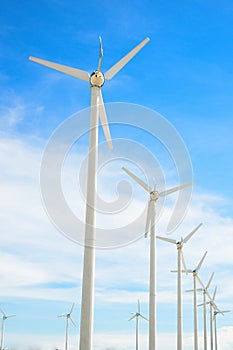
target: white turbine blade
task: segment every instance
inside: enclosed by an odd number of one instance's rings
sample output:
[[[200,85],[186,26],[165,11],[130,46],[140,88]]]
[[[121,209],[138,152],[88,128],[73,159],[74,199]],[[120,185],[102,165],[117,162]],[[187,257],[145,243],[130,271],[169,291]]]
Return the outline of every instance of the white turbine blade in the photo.
[[[196,275],[197,279],[202,287],[204,290],[205,288],[205,287],[202,281],[198,275]]]
[[[67,317],[67,314],[63,314],[58,316],[56,317]]]
[[[195,290],[191,289],[189,290],[185,290],[185,292],[193,292]]]
[[[145,237],[147,237],[151,227],[151,205],[152,205],[151,201],[148,202],[147,217],[146,222],[145,233]]]
[[[182,249],[181,250],[181,255],[182,263],[184,270],[186,272],[186,276],[188,273],[185,261]]]
[[[211,275],[206,287],[206,289],[208,289],[212,281],[214,275],[214,271]]]
[[[99,112],[100,120],[104,133],[106,140],[108,144],[109,149],[113,149],[112,142],[109,127],[107,117],[105,108],[102,96],[101,90],[99,88]]]
[[[147,321],[149,321],[149,319],[148,319],[144,316],[141,314],[138,315]]]
[[[76,325],[72,318],[71,317],[69,318],[73,325],[76,327]]]
[[[198,307],[203,306],[204,306],[204,303],[199,304],[197,305]]]
[[[183,241],[184,243],[188,242],[188,241],[194,234],[203,224],[201,222],[192,232],[185,237]]]
[[[30,60],[37,63],[48,67],[66,74],[85,81],[89,82],[90,78],[89,73],[86,71],[78,69],[63,65],[52,62],[34,57],[30,56],[29,59]]]
[[[136,317],[136,314],[135,314],[127,321],[130,321]]]
[[[99,57],[98,66],[97,70],[100,71],[102,61],[103,55],[103,54],[102,39],[100,35],[99,38],[100,44]]]
[[[193,185],[194,183],[195,182],[191,182],[184,184],[170,189],[168,190],[162,191],[164,192],[159,193],[160,196],[165,196],[171,194],[180,190],[189,186]]]
[[[6,315],[2,309],[0,309],[0,313],[1,312],[3,316],[7,316]]]
[[[123,170],[132,178],[142,187],[148,192],[150,193],[152,190],[153,189],[149,186],[135,175],[127,169],[124,167],[122,167],[122,171]]]
[[[217,289],[217,285],[214,290],[214,291],[213,295],[212,300],[215,300]]]
[[[10,315],[5,317],[10,318],[17,316],[15,315]]]
[[[199,263],[196,268],[195,271],[198,271],[202,265],[203,262],[207,253],[207,251],[206,251]]]
[[[158,236],[156,236],[156,238],[170,243],[175,244],[176,244],[176,240],[164,237]]]
[[[73,303],[70,310],[69,314],[71,315],[72,312],[74,307],[75,303]]]
[[[138,312],[140,315],[140,302],[138,298]]]
[[[146,38],[138,45],[120,60],[108,70],[107,71],[104,75],[106,80],[110,80],[111,79],[127,64],[142,48],[148,43],[150,39],[148,38]]]

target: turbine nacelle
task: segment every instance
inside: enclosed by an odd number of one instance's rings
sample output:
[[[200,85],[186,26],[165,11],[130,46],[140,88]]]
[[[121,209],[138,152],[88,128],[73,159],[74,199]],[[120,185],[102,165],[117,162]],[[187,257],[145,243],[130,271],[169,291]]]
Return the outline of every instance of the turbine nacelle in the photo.
[[[154,190],[155,191],[151,191],[150,194],[150,200],[155,201],[159,198],[159,194],[158,191]]]
[[[105,80],[104,75],[101,71],[97,70],[93,72],[90,76],[90,81],[91,87],[93,86],[101,88],[104,84]]]

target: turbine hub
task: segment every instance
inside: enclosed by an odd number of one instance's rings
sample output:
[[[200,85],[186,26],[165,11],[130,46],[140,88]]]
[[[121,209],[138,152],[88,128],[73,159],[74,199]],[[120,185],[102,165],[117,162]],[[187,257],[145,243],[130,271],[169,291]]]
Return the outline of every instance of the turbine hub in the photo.
[[[159,197],[159,193],[157,191],[154,191],[150,192],[150,198],[152,201],[156,201]]]
[[[104,85],[105,79],[103,73],[98,70],[97,70],[93,72],[90,77],[90,82],[91,86],[95,86],[100,88],[101,87]]]

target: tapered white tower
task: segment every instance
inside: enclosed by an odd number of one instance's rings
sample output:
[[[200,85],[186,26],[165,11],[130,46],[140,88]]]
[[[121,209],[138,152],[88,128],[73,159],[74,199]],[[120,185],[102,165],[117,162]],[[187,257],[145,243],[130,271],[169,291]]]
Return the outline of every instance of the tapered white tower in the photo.
[[[139,342],[139,317],[143,318],[144,320],[149,321],[146,317],[141,314],[140,309],[140,302],[138,299],[138,308],[137,312],[133,314],[133,316],[127,321],[130,321],[134,319],[135,317],[136,321],[136,340],[135,342],[136,346],[136,350],[138,350]]]
[[[206,251],[196,268],[193,270],[186,270],[187,273],[191,273],[193,276],[193,290],[187,290],[189,291],[193,291],[193,301],[194,319],[194,350],[198,350],[198,327],[197,308],[197,280],[198,272],[200,269],[207,253],[207,251]]]
[[[219,349],[218,348],[217,332],[217,315],[220,314],[224,315],[226,313],[230,312],[230,310],[226,310],[224,311],[218,310],[220,311],[215,310],[214,313],[213,319],[214,325],[215,342],[215,350]]]
[[[94,284],[95,262],[95,246],[96,204],[97,177],[98,153],[98,133],[99,117],[103,128],[103,130],[110,149],[112,148],[112,144],[108,124],[102,96],[101,89],[104,84],[105,80],[111,80],[149,41],[148,37],[137,46],[108,70],[104,75],[101,71],[101,66],[103,54],[101,38],[100,41],[100,52],[97,69],[91,75],[86,71],[70,67],[33,57],[29,57],[30,60],[69,75],[85,81],[90,84],[91,92],[90,127],[88,163],[87,183],[86,206],[85,231],[85,242],[83,272],[82,298],[81,311],[80,334],[80,350],[92,350],[93,346],[93,330],[94,308]]]
[[[213,272],[210,277],[209,281],[208,281],[207,285],[204,285],[204,284],[198,275],[197,274],[197,278],[202,287],[203,295],[203,304],[200,305],[203,305],[203,310],[204,328],[204,350],[207,350],[207,325],[206,308],[207,303],[206,298],[207,295],[210,300],[211,298],[211,297],[208,292],[208,289],[210,285],[214,275],[214,272]]]
[[[188,242],[189,240],[194,234],[202,225],[203,224],[199,224],[196,228],[183,239],[183,237],[182,236],[180,241],[178,241],[165,237],[155,236],[159,239],[176,245],[177,249],[177,350],[182,350],[182,335],[183,331],[182,324],[182,271],[181,266],[182,264],[184,269],[186,272],[186,266],[182,249],[184,244]]]
[[[0,309],[0,311],[2,315],[2,320],[1,335],[1,339],[0,350],[3,350],[4,337],[5,329],[5,321],[9,318],[15,317],[17,315],[9,315],[7,316],[4,311]]]
[[[156,189],[149,186],[127,169],[124,166],[122,169],[143,188],[149,193],[150,198],[148,203],[147,216],[146,226],[145,233],[145,238],[150,232],[150,283],[149,306],[149,350],[154,350],[157,348],[156,341],[156,280],[156,255],[155,232],[155,219],[156,215],[155,208],[155,202],[161,197],[166,196],[182,189],[193,184],[193,181],[159,193]]]
[[[65,350],[68,350],[68,336],[69,320],[76,328],[76,325],[72,318],[71,317],[72,312],[75,304],[73,303],[72,305],[69,313],[60,315],[56,317],[65,317],[66,319],[66,324],[65,341]]]

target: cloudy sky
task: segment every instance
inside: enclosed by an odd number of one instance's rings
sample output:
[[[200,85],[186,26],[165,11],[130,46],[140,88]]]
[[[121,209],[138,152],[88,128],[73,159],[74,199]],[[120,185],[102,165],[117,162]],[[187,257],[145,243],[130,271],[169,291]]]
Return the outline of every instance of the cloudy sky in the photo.
[[[100,128],[100,168],[98,172],[99,192],[104,210],[97,217],[98,228],[104,228],[105,249],[96,249],[94,349],[131,350],[135,348],[134,337],[135,321],[127,322],[131,312],[136,310],[138,297],[141,302],[141,312],[148,317],[149,239],[144,239],[145,212],[148,196],[121,171],[122,164],[161,188],[174,186],[183,181],[195,180],[190,203],[187,190],[176,208],[178,195],[173,195],[158,207],[160,216],[157,225],[157,233],[166,237],[168,224],[175,209],[176,217],[184,220],[170,234],[175,240],[185,236],[201,222],[202,226],[184,248],[187,268],[195,268],[205,251],[209,251],[200,271],[201,280],[206,284],[211,273],[216,272],[209,293],[217,286],[216,304],[223,310],[233,310],[232,272],[233,268],[232,160],[233,144],[232,134],[233,126],[232,109],[233,67],[232,34],[233,3],[229,0],[153,1],[67,1],[59,0],[23,1],[9,0],[0,3],[0,64],[0,147],[1,179],[0,214],[1,230],[0,241],[1,263],[0,307],[7,315],[16,314],[14,318],[6,320],[5,347],[21,349],[37,348],[44,349],[64,348],[65,321],[56,316],[68,312],[74,301],[75,305],[73,316],[78,327],[70,326],[70,349],[77,349],[79,338],[83,253],[82,241],[85,204],[86,159],[88,148],[88,124],[90,90],[87,83],[48,69],[27,60],[30,55],[93,72],[97,68],[99,49],[99,34],[103,41],[104,55],[102,67],[104,72],[147,36],[151,40],[143,49],[114,79],[103,86],[102,91],[110,123],[114,149],[112,153],[108,151]],[[55,129],[70,139],[62,170],[62,188],[66,202],[79,223],[76,239],[70,239],[69,230],[62,233],[54,223],[43,200],[40,184],[41,165],[46,145],[56,136]],[[157,241],[157,277],[158,345],[161,350],[176,348],[176,275],[170,272],[176,265],[176,250],[174,246]],[[192,287],[192,276],[183,276],[184,349],[193,349],[193,327],[192,296],[184,291]],[[222,350],[233,349],[233,313],[218,317],[219,341]],[[140,323],[140,345],[144,350],[148,341],[148,325],[143,319]],[[203,348],[202,308],[199,312],[199,345]],[[51,155],[51,165],[56,163],[58,151]],[[54,209],[60,204],[54,197]],[[116,209],[109,216],[109,206]],[[203,301],[200,293],[197,301]]]

